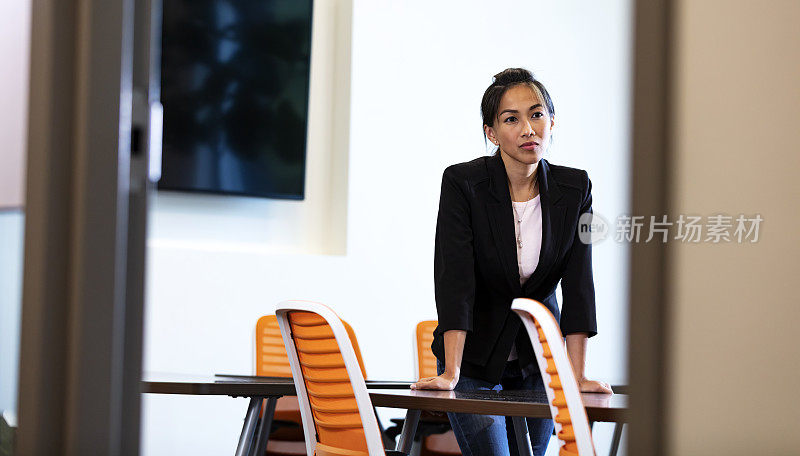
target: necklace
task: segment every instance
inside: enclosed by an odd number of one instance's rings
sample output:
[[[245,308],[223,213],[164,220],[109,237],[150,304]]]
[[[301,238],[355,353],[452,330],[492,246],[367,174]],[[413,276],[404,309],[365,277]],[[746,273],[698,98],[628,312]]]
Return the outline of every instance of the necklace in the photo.
[[[524,205],[523,210],[521,215],[518,213],[512,201],[512,209],[515,215],[515,218],[517,222],[517,245],[518,249],[522,249],[521,230],[521,223],[527,209],[528,205],[530,201],[538,179],[538,171],[537,171],[530,189],[529,196]],[[509,188],[513,197],[513,190],[509,180]]]

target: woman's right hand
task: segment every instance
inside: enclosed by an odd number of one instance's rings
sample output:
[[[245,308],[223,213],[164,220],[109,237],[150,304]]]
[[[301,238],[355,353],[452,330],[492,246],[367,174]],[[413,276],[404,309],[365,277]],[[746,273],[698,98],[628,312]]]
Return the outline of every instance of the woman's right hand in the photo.
[[[445,372],[444,374],[434,377],[423,378],[409,387],[413,390],[453,390],[458,382],[458,378]]]
[[[458,382],[460,375],[460,368],[467,330],[446,330],[443,335],[446,359],[444,372],[440,375],[433,377],[427,377],[421,379],[410,387],[413,390],[453,390]]]

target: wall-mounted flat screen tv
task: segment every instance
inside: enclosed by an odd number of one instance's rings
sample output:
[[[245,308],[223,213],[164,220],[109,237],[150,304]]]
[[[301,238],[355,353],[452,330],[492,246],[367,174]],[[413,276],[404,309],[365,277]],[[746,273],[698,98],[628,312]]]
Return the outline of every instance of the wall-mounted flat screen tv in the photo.
[[[292,199],[303,199],[304,191],[312,18],[312,0],[164,0],[161,67],[161,99],[164,109],[162,171],[159,189],[206,192]]]

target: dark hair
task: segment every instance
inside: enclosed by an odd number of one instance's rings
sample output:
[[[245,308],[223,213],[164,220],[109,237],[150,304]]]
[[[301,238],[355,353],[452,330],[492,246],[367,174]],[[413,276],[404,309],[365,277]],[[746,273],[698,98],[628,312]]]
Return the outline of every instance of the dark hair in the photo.
[[[481,102],[481,109],[483,125],[494,126],[494,122],[498,112],[501,100],[506,91],[511,88],[518,85],[528,85],[541,96],[546,109],[552,121],[555,113],[552,100],[548,92],[542,83],[529,71],[522,68],[509,68],[497,74],[493,78],[492,84],[486,89]]]

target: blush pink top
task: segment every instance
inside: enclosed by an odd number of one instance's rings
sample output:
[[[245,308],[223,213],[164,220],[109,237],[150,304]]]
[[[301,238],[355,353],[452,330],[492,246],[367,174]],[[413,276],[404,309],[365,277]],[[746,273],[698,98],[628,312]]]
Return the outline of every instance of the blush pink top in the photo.
[[[514,214],[515,240],[520,237],[522,245],[521,249],[517,244],[517,261],[521,286],[532,274],[538,265],[541,247],[542,235],[542,216],[540,200],[540,196],[538,195],[527,202],[512,202],[514,209]],[[516,345],[513,345],[508,361],[517,359]],[[521,223],[516,222],[521,218]]]

